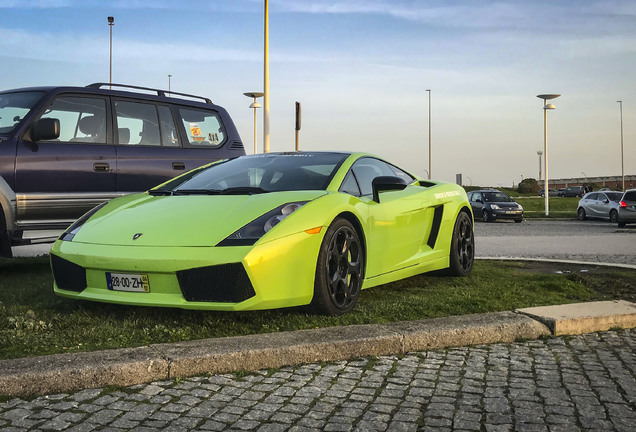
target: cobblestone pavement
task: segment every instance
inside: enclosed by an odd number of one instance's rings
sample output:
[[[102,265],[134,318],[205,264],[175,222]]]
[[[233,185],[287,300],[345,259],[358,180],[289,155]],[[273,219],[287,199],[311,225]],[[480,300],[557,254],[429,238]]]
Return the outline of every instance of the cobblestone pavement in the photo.
[[[636,431],[636,330],[630,330],[507,344],[497,344],[412,353],[402,357],[386,356],[241,374],[229,374],[152,383],[120,389],[90,389],[71,394],[50,395],[29,401],[15,399],[0,403],[0,431],[124,431],[248,430],[265,431],[435,431],[454,430],[477,431]]]

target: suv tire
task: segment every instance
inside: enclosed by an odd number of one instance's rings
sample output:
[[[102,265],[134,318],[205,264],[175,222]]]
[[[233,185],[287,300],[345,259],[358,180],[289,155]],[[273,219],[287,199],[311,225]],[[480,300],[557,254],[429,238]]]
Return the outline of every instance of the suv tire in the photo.
[[[7,229],[4,215],[2,207],[0,205],[0,257],[5,257],[12,258],[12,252],[10,240]]]

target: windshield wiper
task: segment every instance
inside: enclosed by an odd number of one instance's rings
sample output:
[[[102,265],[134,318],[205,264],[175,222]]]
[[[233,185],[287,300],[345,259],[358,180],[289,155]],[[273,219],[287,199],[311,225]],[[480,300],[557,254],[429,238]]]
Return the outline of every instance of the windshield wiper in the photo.
[[[223,191],[212,189],[179,189],[172,191],[172,195],[218,195]]]
[[[247,194],[249,195],[254,194],[266,193],[270,192],[259,187],[252,187],[245,186],[241,187],[235,187],[227,188],[218,192],[223,195],[240,195]]]
[[[170,190],[164,190],[159,189],[155,190],[149,190],[148,193],[149,195],[156,196],[168,196],[172,195],[173,192]]]

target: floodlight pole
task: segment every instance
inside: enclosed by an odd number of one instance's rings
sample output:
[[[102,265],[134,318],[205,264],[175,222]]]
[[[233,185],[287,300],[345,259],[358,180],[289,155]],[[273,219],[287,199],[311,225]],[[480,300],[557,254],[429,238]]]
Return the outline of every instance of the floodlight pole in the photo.
[[[427,88],[426,92],[428,92],[428,139],[428,170],[427,172],[429,181],[431,178],[431,164],[432,166],[431,159],[431,90]]]
[[[264,0],[264,104],[263,108],[264,116],[263,126],[264,140],[264,144],[263,148],[265,154],[270,152],[270,136],[269,113],[269,35],[268,4],[268,0]]]
[[[112,89],[112,30],[114,23],[114,17],[111,16],[107,17],[110,33],[109,54],[109,84],[111,84],[110,89]]]
[[[560,96],[559,94],[542,94],[537,96],[538,98],[543,99],[544,104],[543,108],[544,112],[544,154],[545,156],[544,161],[545,185],[544,190],[545,216],[549,216],[549,183],[548,160],[547,130],[547,109],[555,109],[555,105],[546,103],[549,100],[554,99]]]
[[[620,104],[620,110],[621,138],[621,168],[622,186],[622,190],[625,191],[625,186],[624,165],[624,160],[623,139],[623,119],[622,100],[618,100],[620,101],[616,101]]]

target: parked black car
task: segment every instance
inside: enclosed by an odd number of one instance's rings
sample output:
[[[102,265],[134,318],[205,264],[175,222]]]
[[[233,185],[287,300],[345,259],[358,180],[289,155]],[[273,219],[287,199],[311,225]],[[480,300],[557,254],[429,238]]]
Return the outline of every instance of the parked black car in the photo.
[[[566,197],[583,197],[590,190],[588,190],[583,186],[571,186],[566,188],[562,191],[561,196]]]
[[[144,191],[177,175],[212,161],[244,155],[245,151],[238,132],[226,110],[204,97],[141,87],[113,84],[96,83],[83,87],[44,87],[16,89],[0,92],[0,256],[11,256],[11,245],[24,244],[22,230],[64,229],[85,212],[103,201],[128,193]]]
[[[492,222],[498,219],[513,219],[517,224],[523,221],[523,207],[517,203],[504,193],[494,189],[484,189],[468,193],[468,198],[472,208],[475,218],[481,217],[484,222]]]

